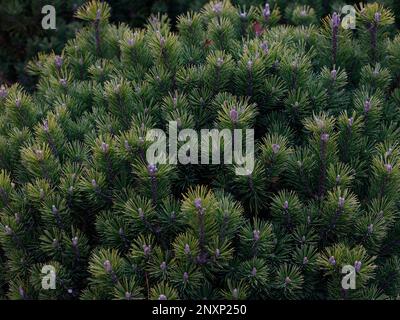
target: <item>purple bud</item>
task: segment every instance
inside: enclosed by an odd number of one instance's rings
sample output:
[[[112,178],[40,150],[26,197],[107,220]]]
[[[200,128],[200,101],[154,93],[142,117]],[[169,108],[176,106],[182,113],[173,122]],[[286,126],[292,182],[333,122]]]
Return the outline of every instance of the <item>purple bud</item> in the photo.
[[[288,210],[289,206],[289,204],[287,200],[286,199],[283,205],[284,210]]]
[[[215,4],[212,9],[214,13],[220,14],[221,13],[223,8],[223,3],[221,2],[219,2]]]
[[[385,164],[384,166],[388,174],[389,173],[390,174],[392,172],[393,168],[391,164]]]
[[[287,285],[291,283],[292,282],[290,278],[288,277],[286,277],[285,280],[285,285]]]
[[[190,254],[191,251],[189,245],[187,244],[185,244],[184,248],[184,252],[186,255]]]
[[[159,300],[167,300],[167,299],[166,295],[162,294],[161,294],[158,299]]]
[[[260,231],[258,230],[254,230],[253,233],[253,239],[254,241],[258,241],[260,238]]]
[[[374,19],[377,24],[381,21],[381,14],[380,12],[376,12],[374,16]]]
[[[53,214],[57,214],[58,212],[58,210],[55,205],[52,205],[52,212]]]
[[[129,38],[127,42],[129,46],[133,46],[135,42],[136,41],[132,38],[130,38],[130,40]]]
[[[341,18],[340,20],[340,15],[338,15],[335,11],[332,16],[332,26],[333,28],[337,28],[340,26]]]
[[[224,58],[218,57],[216,62],[218,67],[221,67],[224,61],[223,59]]]
[[[322,134],[321,135],[321,141],[326,142],[324,143],[328,142],[329,138],[329,134],[325,133],[324,133]]]
[[[91,183],[94,188],[97,188],[97,183],[95,179],[92,179]]]
[[[198,209],[198,210],[202,208],[202,202],[200,198],[196,198],[194,201],[194,206],[195,204],[196,209]]]
[[[329,263],[334,266],[336,263],[336,261],[334,257],[332,255],[329,259]]]
[[[72,245],[75,247],[79,246],[78,245],[78,237],[73,237],[72,240]]]
[[[145,256],[148,256],[151,252],[151,246],[149,245],[143,245],[143,252]]]
[[[101,16],[101,11],[99,8],[96,13],[96,20],[100,20]]]
[[[215,256],[216,258],[220,257],[220,249],[217,248],[215,251]]]
[[[109,144],[108,144],[104,142],[103,143],[102,141],[101,148],[103,152],[104,153],[108,153],[109,149]]]
[[[248,60],[247,65],[248,70],[251,70],[253,66],[253,61],[252,60]]]
[[[308,264],[309,261],[307,257],[304,257],[303,262],[304,265]]]
[[[167,267],[167,265],[165,261],[163,261],[160,265],[160,269],[163,271],[165,271]]]
[[[160,46],[162,47],[166,46],[165,45],[166,40],[165,39],[162,35],[160,38]]]
[[[231,109],[230,112],[230,118],[232,122],[236,123],[238,120],[238,111],[235,109]]]
[[[251,273],[253,275],[251,276],[256,276],[257,274],[257,270],[254,266]]]
[[[20,295],[22,298],[25,298],[25,292],[23,288],[21,287],[20,286],[18,290]]]
[[[43,122],[43,130],[47,133],[49,131],[49,127],[48,122],[49,121],[45,120]]]
[[[267,21],[268,21],[271,15],[270,7],[268,3],[266,3],[263,10],[263,16],[266,22]]]
[[[12,229],[7,225],[6,225],[4,229],[5,229],[5,234],[8,235],[12,235],[13,233]]]
[[[155,164],[149,164],[147,168],[148,172],[150,176],[154,176],[156,173],[157,172],[157,168]]]
[[[278,153],[280,149],[280,145],[278,144],[272,144],[272,149],[274,154],[277,154]]]
[[[63,62],[63,58],[61,56],[57,55],[56,55],[54,59],[54,62],[57,69],[60,69],[62,66]]]
[[[245,12],[240,12],[239,15],[241,19],[245,19],[247,17],[247,13]]]
[[[367,229],[369,234],[371,234],[373,231],[373,226],[374,228],[373,224],[371,224],[367,227],[369,228]]]
[[[359,272],[361,268],[362,264],[361,261],[355,261],[354,267],[355,267],[356,272]]]
[[[126,139],[124,142],[124,146],[127,151],[130,151],[131,149],[131,148],[128,141]]]
[[[38,149],[36,149],[35,152],[36,158],[40,161],[42,161],[44,159],[44,155],[42,150]]]
[[[14,218],[15,216],[15,220],[18,224],[20,222],[20,218],[21,218],[19,213],[15,213]]]
[[[187,272],[184,272],[183,277],[184,282],[187,282],[189,280],[189,276]]]
[[[370,99],[367,99],[364,104],[364,112],[367,113],[370,111],[371,107],[371,103]]]
[[[343,209],[345,203],[345,199],[343,197],[339,197],[338,204],[339,208],[342,209]]]
[[[62,85],[64,87],[68,86],[67,85],[67,80],[63,78],[59,80],[60,85]]]
[[[261,44],[261,48],[265,54],[268,54],[269,52],[269,46],[267,42],[262,42]]]
[[[336,80],[337,78],[337,69],[336,71],[335,69],[331,71],[331,76],[333,80]]]
[[[112,266],[109,260],[107,260],[103,263],[104,269],[106,272],[107,273],[111,273],[112,271]]]
[[[348,119],[348,125],[351,126],[352,126],[354,122],[354,118],[352,117]]]
[[[22,107],[21,106],[21,99],[17,98],[15,101],[15,106],[18,108]]]
[[[3,99],[7,97],[8,93],[8,92],[4,86],[1,86],[0,89],[0,98]]]
[[[144,217],[144,213],[142,208],[138,208],[138,214],[139,218],[143,219]]]

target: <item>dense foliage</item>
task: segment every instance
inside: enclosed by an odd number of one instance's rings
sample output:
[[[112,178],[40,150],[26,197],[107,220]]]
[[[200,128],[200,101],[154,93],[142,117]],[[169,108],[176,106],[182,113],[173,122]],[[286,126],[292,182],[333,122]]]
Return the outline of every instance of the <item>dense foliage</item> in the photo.
[[[339,15],[332,12],[319,23],[318,6],[287,6],[271,1],[265,5],[236,7],[228,1],[208,3],[200,12],[189,12],[178,17],[175,33],[165,15],[152,16],[144,28],[133,30],[125,24],[109,24],[110,8],[105,2],[92,1],[77,10],[76,16],[87,24],[66,45],[61,54],[42,54],[28,65],[29,73],[39,77],[37,89],[31,96],[18,85],[0,87],[0,296],[11,299],[332,299],[396,299],[400,292],[400,260],[399,255],[400,127],[400,39],[391,7],[376,3],[357,5],[356,31],[342,29]],[[255,168],[245,176],[235,175],[235,165],[177,165],[148,163],[145,154],[151,143],[144,138],[151,128],[166,128],[171,119],[182,128],[255,128],[257,142]],[[43,290],[41,270],[46,264],[56,268],[56,290]],[[354,266],[356,273],[356,289],[343,289],[341,285],[344,265]],[[291,25],[279,23],[290,16]]]
[[[83,25],[77,20],[73,20],[73,15],[77,8],[86,1],[83,0],[5,0],[0,3],[0,82],[13,82],[17,81],[30,90],[34,87],[36,78],[28,76],[24,69],[26,63],[36,55],[38,51],[49,52],[53,51],[60,54],[66,41],[74,36],[75,31]],[[183,0],[119,0],[112,2],[112,21],[128,23],[132,28],[144,25],[148,16],[152,13],[162,12],[174,17],[190,8],[198,10],[207,0],[193,0],[189,1]],[[56,30],[43,30],[41,20],[45,15],[41,12],[44,5],[53,5],[56,11]]]
[[[49,53],[53,51],[59,55],[66,41],[74,36],[75,31],[81,27],[79,20],[73,20],[73,15],[79,5],[83,4],[85,0],[4,0],[0,6],[0,82],[6,82],[11,83],[17,81],[30,91],[34,88],[36,78],[28,75],[24,69],[26,63],[40,51]],[[152,13],[165,12],[171,19],[173,29],[176,23],[176,17],[189,9],[199,10],[208,0],[116,0],[111,2],[112,6],[112,14],[110,18],[112,22],[124,22],[133,27],[140,27],[144,25],[148,16]],[[280,0],[276,2],[281,8],[286,8],[282,21],[292,22],[291,13],[298,4],[309,5],[314,9],[318,19],[343,5],[343,1],[301,0],[295,2],[291,0]],[[56,8],[57,18],[57,30],[42,30],[41,21],[44,16],[41,12],[41,8],[48,3]],[[400,17],[400,3],[396,0],[383,0],[382,3],[391,7],[396,12],[396,17]],[[233,0],[232,3],[238,5],[262,5],[264,0]],[[347,0],[345,4],[354,4],[360,2],[356,0]]]

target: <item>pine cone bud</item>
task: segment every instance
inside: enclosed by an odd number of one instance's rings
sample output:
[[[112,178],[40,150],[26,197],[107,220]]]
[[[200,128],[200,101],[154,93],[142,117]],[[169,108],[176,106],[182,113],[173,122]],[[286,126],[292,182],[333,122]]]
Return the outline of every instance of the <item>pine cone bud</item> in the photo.
[[[390,175],[391,171],[392,173],[393,167],[392,165],[388,163],[389,164],[385,164],[384,166],[388,174],[389,173]]]
[[[376,12],[374,16],[374,20],[376,23],[376,24],[380,23],[381,19],[381,14],[380,12]]]
[[[371,103],[370,99],[367,99],[364,104],[364,112],[367,113],[371,110]]]
[[[334,28],[338,28],[340,25],[341,20],[340,15],[335,12],[334,12],[332,16],[332,27]]]
[[[360,271],[362,265],[361,261],[355,261],[354,268],[355,266],[355,271],[358,272]]]
[[[62,67],[63,63],[63,58],[61,56],[57,55],[56,55],[54,59],[54,63],[57,69],[60,69]]]
[[[268,22],[269,19],[271,15],[270,7],[269,3],[266,3],[263,10],[263,16],[266,22]]]
[[[321,136],[321,141],[325,142],[325,143],[329,141],[329,134],[325,133],[324,132]]]
[[[238,111],[235,109],[231,109],[230,112],[230,118],[233,123],[236,123],[238,120],[239,114],[238,116]]]
[[[155,176],[156,172],[157,172],[157,168],[155,164],[149,164],[147,168],[148,172],[150,176]]]
[[[343,197],[339,197],[338,204],[339,208],[342,209],[343,209],[345,203],[345,199]]]
[[[281,148],[279,144],[272,144],[272,149],[274,154],[277,154],[279,152],[280,148]]]
[[[111,273],[112,271],[112,266],[109,260],[107,260],[103,263],[104,269],[106,272],[107,273]]]
[[[258,241],[260,238],[260,231],[258,230],[254,230],[253,233],[253,239],[254,241]]]
[[[191,251],[189,245],[187,244],[185,244],[184,251],[185,254],[188,255],[189,255]]]
[[[194,206],[195,204],[196,209],[198,209],[198,210],[202,208],[202,203],[200,198],[196,198],[194,201]]]

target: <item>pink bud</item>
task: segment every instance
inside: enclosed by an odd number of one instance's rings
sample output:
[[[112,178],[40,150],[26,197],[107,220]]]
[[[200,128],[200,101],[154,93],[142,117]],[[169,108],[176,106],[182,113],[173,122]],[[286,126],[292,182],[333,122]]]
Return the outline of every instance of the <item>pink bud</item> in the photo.
[[[230,118],[232,122],[236,123],[238,120],[239,114],[238,116],[238,111],[235,109],[231,109],[230,112]]]

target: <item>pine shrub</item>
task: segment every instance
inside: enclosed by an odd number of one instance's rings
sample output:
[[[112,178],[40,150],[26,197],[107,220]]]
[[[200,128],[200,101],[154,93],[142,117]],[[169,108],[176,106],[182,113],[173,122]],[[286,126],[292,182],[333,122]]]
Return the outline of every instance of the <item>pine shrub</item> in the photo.
[[[400,293],[399,207],[400,201],[400,109],[400,37],[394,24],[395,17],[391,7],[373,3],[357,6],[356,31],[342,29],[339,14],[333,12],[319,23],[318,5],[284,6],[274,3],[251,6],[234,6],[228,1],[207,3],[199,12],[189,12],[178,17],[175,31],[166,15],[152,15],[143,29],[132,29],[123,23],[116,25],[109,22],[110,8],[106,3],[93,0],[78,9],[76,16],[86,24],[59,54],[42,54],[28,65],[29,72],[40,78],[35,93],[27,94],[19,84],[0,87],[0,296],[11,299],[396,299]],[[152,128],[166,129],[169,121],[176,121],[179,128],[255,129],[255,169],[246,175],[235,175],[235,165],[177,165],[148,163],[145,155],[151,143],[144,138]],[[42,267],[52,265],[56,273],[56,290],[42,290]],[[342,267],[352,265],[356,273],[356,289],[344,289]],[[289,16],[290,25],[280,23]]]

